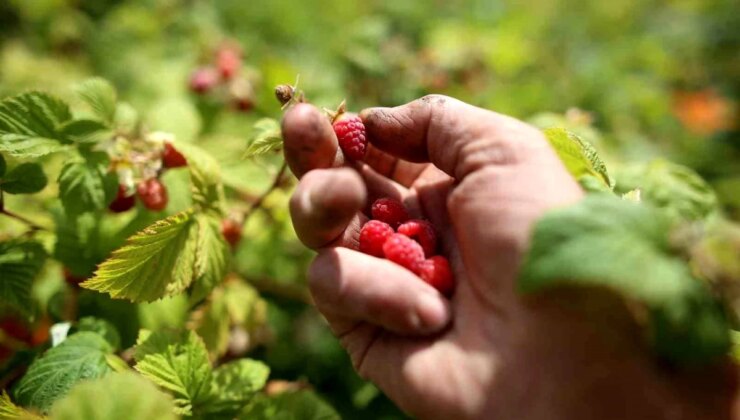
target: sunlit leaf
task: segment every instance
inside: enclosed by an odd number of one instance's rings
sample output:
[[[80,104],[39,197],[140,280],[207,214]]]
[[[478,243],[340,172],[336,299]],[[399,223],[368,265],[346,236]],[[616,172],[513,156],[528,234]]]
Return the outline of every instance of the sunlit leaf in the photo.
[[[245,420],[257,418],[263,419],[267,418],[277,420],[338,420],[341,418],[335,410],[313,392],[308,390],[304,390],[296,392],[288,392],[269,397],[261,395],[240,414],[239,419]]]
[[[56,140],[40,137],[36,137],[19,134],[3,133],[0,132],[0,151],[6,152],[12,156],[20,158],[35,158],[61,151],[67,150],[69,147]]]
[[[192,331],[175,332],[171,331],[164,331],[152,333],[142,330],[139,336],[135,350],[135,369],[161,387],[174,394],[176,411],[182,414],[192,414],[194,407],[208,399],[212,377],[212,370],[206,349],[201,339]]]
[[[574,134],[562,128],[550,128],[543,131],[546,137],[566,167],[573,177],[580,181],[585,177],[592,177],[597,179],[602,188],[610,189],[613,184],[605,165],[592,145]]]
[[[269,118],[264,118],[257,121],[254,126],[253,133],[243,157],[245,158],[257,156],[281,149],[283,141],[280,126],[277,120]]]
[[[101,78],[93,78],[83,82],[78,86],[77,91],[78,95],[89,105],[94,114],[98,119],[109,127],[113,124],[116,112],[117,93],[114,87],[107,81]]]
[[[718,209],[718,201],[716,195],[710,186],[694,171],[687,167],[664,160],[660,159],[646,163],[629,165],[621,169],[618,173],[617,192],[626,192],[639,188],[642,200],[662,209],[674,217],[690,220],[699,220],[706,217]]]
[[[205,151],[195,146],[185,143],[178,143],[177,147],[180,152],[186,157],[191,177],[193,203],[203,211],[211,212],[217,215],[223,215],[224,195],[219,163]]]
[[[14,404],[5,390],[2,390],[0,397],[0,419],[13,420],[42,420],[44,417],[37,415]]]
[[[174,405],[171,397],[158,389],[151,383],[136,373],[113,373],[103,378],[84,382],[74,387],[66,397],[55,403],[51,410],[50,420],[139,420],[143,419],[174,420],[178,418],[174,411]]]
[[[213,373],[213,383],[211,400],[204,408],[204,412],[214,415],[231,415],[235,414],[249,403],[256,393],[264,387],[267,381],[270,371],[268,366],[261,362],[249,359],[241,359],[219,366]]]
[[[197,302],[205,298],[215,286],[222,282],[226,274],[231,254],[229,246],[221,233],[220,224],[220,219],[203,214],[196,216],[198,235],[196,250],[195,271],[196,278],[193,287],[190,298],[192,302]]]
[[[62,101],[48,94],[39,92],[29,92],[9,98],[0,101],[0,150],[18,157],[36,157],[61,150],[66,140],[58,128],[63,124],[72,119],[69,107]]]
[[[100,265],[93,278],[81,283],[82,287],[110,294],[114,298],[123,298],[138,302],[147,302],[181,293],[190,285],[195,276],[196,251],[198,231],[198,225],[195,221],[192,211],[185,211],[159,221],[128,239],[125,245],[113,253],[110,258]]]

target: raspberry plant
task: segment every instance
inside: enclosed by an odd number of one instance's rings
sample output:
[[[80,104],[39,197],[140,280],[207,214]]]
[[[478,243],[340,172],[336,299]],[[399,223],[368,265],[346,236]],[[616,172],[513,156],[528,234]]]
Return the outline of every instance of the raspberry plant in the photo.
[[[113,85],[99,78],[82,83],[77,90],[79,102],[75,107],[50,94],[32,91],[0,101],[0,216],[17,221],[23,233],[15,237],[0,234],[0,261],[3,335],[0,344],[4,390],[0,402],[2,416],[75,418],[88,409],[95,419],[126,410],[128,418],[174,418],[181,416],[200,418],[235,418],[303,406],[334,418],[333,410],[303,386],[288,394],[265,390],[270,370],[263,362],[243,357],[267,338],[265,302],[255,288],[234,272],[232,262],[246,221],[263,207],[270,194],[286,186],[285,164],[275,173],[273,182],[260,196],[247,198],[248,206],[228,208],[218,161],[194,144],[181,142],[172,134],[149,130],[128,104],[119,101]],[[25,216],[19,201],[6,202],[6,196],[36,194],[53,182],[60,204],[48,207],[49,219],[35,221]],[[34,293],[34,279],[47,270],[59,270],[68,284],[41,307]],[[223,79],[237,78],[236,57],[219,55]],[[108,321],[131,315],[138,310],[144,329],[130,331],[131,319],[116,323]],[[105,394],[97,405],[93,395]]]

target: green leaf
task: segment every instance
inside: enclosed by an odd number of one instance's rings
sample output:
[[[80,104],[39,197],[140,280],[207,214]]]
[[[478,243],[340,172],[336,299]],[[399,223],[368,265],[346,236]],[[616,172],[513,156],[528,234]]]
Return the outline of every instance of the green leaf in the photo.
[[[283,140],[280,125],[277,120],[270,118],[262,118],[255,123],[253,129],[253,133],[250,139],[249,144],[244,154],[243,158],[253,157],[282,149]]]
[[[28,92],[0,101],[0,132],[7,133],[23,134],[34,137],[56,138],[58,126],[72,119],[68,105],[59,99],[42,92]]]
[[[273,397],[259,396],[256,401],[240,414],[238,418],[245,420],[257,418],[262,419],[268,418],[274,420],[338,420],[342,418],[339,415],[330,405],[325,402],[312,391],[302,390],[303,391],[283,393]]]
[[[107,354],[106,357],[106,361],[111,369],[115,372],[126,372],[131,370],[131,369],[127,362],[118,356],[114,354]]]
[[[61,134],[70,141],[77,143],[96,143],[112,137],[113,133],[106,125],[94,120],[80,119],[82,120],[72,120],[60,126]]]
[[[613,183],[608,173],[605,165],[591,144],[574,134],[563,128],[550,128],[543,131],[546,137],[572,176],[580,182],[585,177],[593,177],[597,179],[599,184],[607,189],[611,189]]]
[[[62,144],[57,140],[38,137],[33,137],[25,135],[5,133],[0,133],[0,151],[6,152],[12,156],[20,158],[36,158],[68,149],[69,147]]]
[[[66,103],[50,95],[39,92],[30,92],[8,98],[0,102],[0,151],[4,151],[16,157],[36,157],[61,150],[66,139],[58,130],[61,125],[73,118]]]
[[[117,177],[114,173],[108,171],[109,160],[106,153],[88,153],[84,160],[76,159],[67,162],[62,169],[58,179],[60,198],[67,214],[73,218],[83,213],[94,212],[105,209],[115,196],[118,184]]]
[[[169,328],[174,329],[184,328],[186,323],[189,309],[188,298],[183,294],[162,299],[154,302],[141,304],[137,305],[138,315],[141,323],[141,327],[151,330],[156,330]]]
[[[192,185],[192,196],[193,202],[197,207],[203,211],[213,213],[219,216],[223,215],[224,194],[219,164],[210,154],[199,148],[190,144],[184,143],[178,143],[177,148],[187,159]]]
[[[208,404],[204,407],[204,411],[210,414],[231,415],[235,414],[246,405],[254,396],[260,390],[265,386],[270,372],[269,367],[261,362],[249,359],[240,359],[233,362],[227,363],[214,370],[213,374],[212,397]]]
[[[193,281],[196,272],[195,268],[198,225],[195,221],[192,211],[188,210],[159,221],[128,239],[124,246],[113,252],[110,258],[100,265],[93,278],[81,283],[82,287],[106,293],[117,299],[127,299],[137,302],[147,302],[178,294],[185,290]]]
[[[191,320],[193,327],[198,334],[203,340],[207,348],[212,359],[216,360],[227,352],[230,334],[231,320],[228,313],[228,309],[224,297],[224,290],[219,287],[214,290],[209,297],[205,304],[200,306],[192,313]]]
[[[229,246],[221,233],[220,224],[220,219],[203,214],[200,214],[195,217],[198,228],[198,237],[196,249],[195,272],[196,277],[190,299],[193,302],[197,302],[206,297],[215,286],[222,282],[226,274],[231,254]]]
[[[194,407],[208,399],[212,377],[212,370],[206,349],[201,339],[192,331],[175,332],[171,331],[164,331],[152,333],[142,329],[139,336],[135,350],[135,369],[161,387],[173,393],[175,397],[176,413],[191,415]]]
[[[232,327],[240,327],[250,334],[265,324],[267,307],[265,302],[251,285],[237,278],[232,276],[210,294],[207,301],[194,312],[190,324],[203,339],[213,359],[218,359],[227,352]]]
[[[0,419],[15,420],[40,420],[44,418],[37,415],[14,404],[5,390],[2,390],[0,397]]]
[[[20,381],[16,390],[16,398],[23,406],[30,406],[46,412],[56,400],[63,396],[77,383],[86,379],[92,379],[101,377],[112,371],[106,361],[106,355],[111,353],[112,349],[108,342],[99,335],[91,332],[82,332],[72,335],[59,345],[48,350],[43,356],[32,363],[27,372]]]
[[[87,331],[99,334],[102,337],[107,341],[114,350],[120,349],[121,340],[117,329],[109,321],[102,319],[89,316],[81,318],[77,323],[76,326],[77,331]]]
[[[653,315],[652,322],[653,345],[662,356],[680,363],[694,363],[711,360],[726,353],[729,345],[727,320],[702,283],[692,277],[689,267],[672,249],[668,241],[670,221],[653,208],[606,195],[588,197],[572,207],[553,211],[545,215],[536,225],[530,250],[524,262],[518,282],[519,290],[526,293],[536,292],[561,285],[590,286],[603,286],[646,305]]]
[[[129,104],[124,102],[119,102],[116,107],[114,121],[113,125],[117,131],[129,135],[134,135],[139,127],[139,115],[135,108]]]
[[[116,112],[117,93],[114,87],[107,81],[101,78],[92,78],[80,84],[77,90],[78,95],[88,104],[97,118],[109,127],[113,125]]]
[[[3,304],[11,306],[21,313],[27,315],[31,315],[33,306],[31,296],[31,289],[34,279],[41,269],[47,254],[39,243],[21,240],[0,241],[0,276],[0,300]]]
[[[178,96],[168,95],[161,100],[155,103],[150,107],[145,119],[147,126],[155,127],[159,130],[174,134],[177,139],[186,142],[191,142],[195,140],[201,130],[202,123],[200,114],[191,100],[186,96]]]
[[[47,185],[47,178],[40,164],[34,163],[23,163],[10,170],[0,182],[0,189],[9,194],[29,194],[41,191]]]
[[[736,363],[740,363],[740,332],[734,331],[731,332],[732,350],[731,355],[734,360]]]
[[[664,160],[660,159],[647,163],[631,165],[620,170],[617,174],[617,181],[616,192],[623,193],[639,188],[642,200],[664,210],[672,217],[690,220],[697,220],[704,219],[719,208],[717,197],[713,190],[699,175],[690,168]]]
[[[158,389],[148,381],[135,373],[113,373],[103,378],[85,382],[74,387],[66,397],[58,401],[51,409],[50,420],[139,420],[143,419],[174,420],[179,417],[173,412],[174,405],[171,397]]]
[[[5,175],[7,167],[7,166],[6,162],[4,158],[0,153],[0,178],[1,178]]]
[[[78,277],[88,277],[94,271],[95,267],[109,255],[111,250],[101,231],[102,226],[99,222],[99,215],[94,213],[86,213],[76,217],[71,217],[60,210],[54,212],[56,241],[54,248],[54,258],[61,262],[74,275]]]

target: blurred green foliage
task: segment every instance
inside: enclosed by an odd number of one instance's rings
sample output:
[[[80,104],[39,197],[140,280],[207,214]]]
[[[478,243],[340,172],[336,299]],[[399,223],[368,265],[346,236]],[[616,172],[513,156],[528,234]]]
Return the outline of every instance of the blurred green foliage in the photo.
[[[320,0],[248,2],[237,0],[9,0],[0,2],[0,98],[34,88],[52,92],[74,104],[79,102],[69,87],[94,75],[110,80],[151,129],[173,132],[179,141],[196,142],[219,161],[230,201],[236,208],[241,197],[257,196],[269,186],[280,159],[240,160],[254,123],[262,117],[279,118],[281,111],[273,96],[274,85],[293,82],[300,73],[301,87],[313,103],[332,108],[346,97],[351,110],[373,105],[396,105],[429,93],[444,93],[483,107],[533,121],[539,126],[564,125],[594,143],[609,167],[650,162],[660,155],[693,168],[713,186],[727,216],[740,219],[740,139],[737,122],[740,91],[740,18],[734,0],[622,0],[607,2],[583,2],[572,0],[504,1],[472,0],[394,1]],[[355,376],[348,359],[317,313],[307,303],[303,274],[312,254],[297,242],[289,222],[286,190],[278,190],[264,201],[265,211],[253,213],[235,257],[236,271],[259,289],[267,304],[268,336],[249,354],[271,366],[271,378],[308,382],[346,418],[396,418],[403,415],[373,387]],[[187,91],[190,72],[210,60],[216,47],[225,41],[237,42],[244,51],[245,71],[254,82],[255,108],[243,114],[199,99]],[[132,345],[140,325],[184,325],[183,303],[171,302],[136,306],[84,291],[80,296],[79,315],[95,314],[116,324],[124,347]],[[54,185],[34,196],[5,197],[8,207],[21,208],[37,222],[52,225],[48,210],[56,208]],[[84,276],[107,252],[107,232],[87,233],[84,219],[79,226],[66,225],[96,245],[86,266],[70,268]],[[36,294],[53,306],[61,283],[61,269],[46,270]],[[188,207],[176,200],[188,186],[174,172],[165,177],[175,209]],[[116,227],[126,226],[129,234],[154,221],[143,213],[133,219],[118,219]],[[24,226],[5,218],[0,221],[0,237],[18,235]],[[62,166],[58,157],[47,157],[43,168],[53,177]]]

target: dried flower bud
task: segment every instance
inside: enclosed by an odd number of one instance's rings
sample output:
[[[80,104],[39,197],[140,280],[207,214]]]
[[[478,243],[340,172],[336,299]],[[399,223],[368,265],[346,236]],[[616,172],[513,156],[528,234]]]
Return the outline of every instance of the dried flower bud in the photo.
[[[284,105],[291,101],[295,93],[295,88],[288,84],[278,85],[275,89],[275,93],[276,97],[281,104]]]

